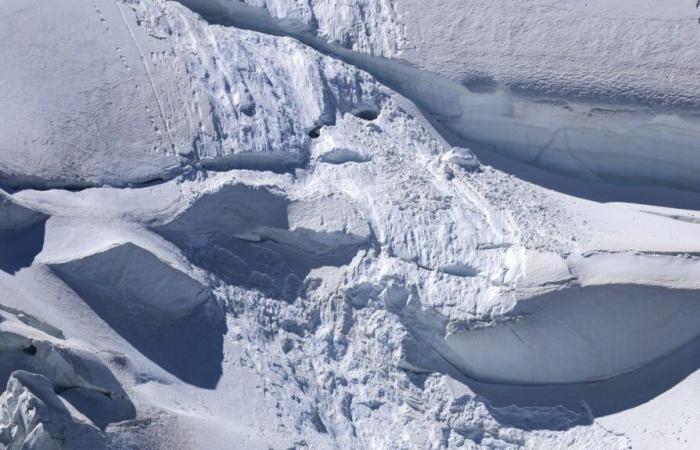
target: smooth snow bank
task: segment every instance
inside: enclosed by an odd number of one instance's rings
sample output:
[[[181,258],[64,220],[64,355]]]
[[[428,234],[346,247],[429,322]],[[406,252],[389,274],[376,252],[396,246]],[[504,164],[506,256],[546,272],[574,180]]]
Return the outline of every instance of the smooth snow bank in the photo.
[[[521,303],[509,314],[494,324],[447,336],[447,342],[460,358],[458,362],[465,372],[477,379],[490,382],[521,384],[571,383],[607,379],[638,368],[681,347],[699,336],[697,324],[700,320],[700,303],[697,299],[697,290],[668,289],[651,286],[606,284],[602,286],[574,287],[554,291]]]
[[[660,448],[683,448],[692,449],[700,447],[700,437],[696,432],[700,427],[700,388],[700,371],[697,370],[679,383],[651,400],[633,408],[599,419],[600,423],[608,429],[614,429],[625,434],[632,440],[634,449],[647,450],[656,450]],[[700,344],[697,344],[695,353],[689,356],[694,359],[697,367]],[[669,373],[665,371],[667,380]],[[646,420],[638,420],[641,416]]]
[[[62,0],[47,2],[33,0],[25,2],[3,2],[0,18],[0,40],[6,43],[0,50],[0,58],[3,62],[0,72],[4,87],[0,93],[0,100],[5,106],[0,113],[0,133],[3,137],[3,150],[0,156],[0,183],[6,186],[43,185],[69,185],[77,187],[103,182],[141,182],[160,177],[177,167],[176,147],[181,147],[183,122],[169,115],[171,105],[161,102],[166,97],[155,77],[161,71],[151,67],[156,47],[147,44],[155,41],[136,25],[133,13],[123,3],[101,0],[88,4]]]
[[[272,18],[264,10],[232,2],[204,3],[198,0],[181,1],[213,22],[256,30],[273,34],[291,36],[310,46],[364,70],[414,102],[430,117],[451,133],[466,141],[523,162],[566,175],[616,184],[653,185],[700,191],[700,182],[696,175],[700,169],[700,120],[684,111],[610,103],[593,99],[579,101],[518,96],[501,89],[482,92],[471,90],[446,76],[419,70],[404,63],[358,53],[328,42],[310,32],[307,27],[288,18]]]

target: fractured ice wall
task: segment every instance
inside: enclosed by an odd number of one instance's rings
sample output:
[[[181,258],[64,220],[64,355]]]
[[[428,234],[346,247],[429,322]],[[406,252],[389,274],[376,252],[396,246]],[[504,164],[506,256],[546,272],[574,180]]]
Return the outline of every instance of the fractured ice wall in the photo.
[[[625,79],[633,86],[638,72],[644,73],[650,94],[645,100],[623,98],[627,91],[642,92],[642,87],[616,86],[606,81],[604,67],[596,67],[597,73],[587,73],[588,68],[572,61],[579,80],[573,75],[567,75],[567,83],[584,92],[591,92],[590,79],[597,79],[609,92],[582,98],[559,88],[549,72],[540,73],[541,79],[529,83],[544,86],[540,98],[512,93],[498,82],[486,89],[456,80],[454,66],[468,65],[469,56],[452,60],[454,51],[474,52],[473,44],[468,37],[444,42],[436,38],[425,41],[417,39],[425,34],[435,38],[443,28],[434,26],[406,32],[417,42],[437,48],[438,57],[431,51],[401,54],[410,63],[373,56],[368,50],[353,51],[336,44],[333,40],[296,20],[308,20],[307,15],[269,6],[270,19],[267,11],[223,0],[215,4],[204,4],[198,0],[182,0],[186,4],[213,21],[292,37],[369,72],[380,81],[415,102],[428,116],[451,133],[470,143],[526,163],[571,176],[617,184],[653,185],[700,191],[700,183],[695,175],[700,169],[700,118],[689,114],[687,107],[700,101],[682,97],[696,81],[697,55],[685,55],[692,45],[677,46],[667,52],[652,48],[636,56],[642,60]],[[507,2],[494,6],[460,8],[452,2],[442,2],[424,13],[422,3],[399,6],[404,21],[411,17],[431,18],[437,22],[436,12],[451,9],[464,24],[478,23],[498,11],[520,11],[522,5]],[[622,32],[642,33],[644,45],[665,40],[653,33],[649,36],[643,34],[649,17],[628,23],[614,17],[609,20],[617,24]],[[656,71],[659,64],[673,71],[686,85],[678,92],[665,82],[666,74]],[[594,15],[573,31],[587,37],[599,23]],[[604,48],[605,61],[626,57],[620,47],[616,45]],[[680,22],[678,40],[697,40],[697,32],[690,32],[686,22]],[[557,28],[549,29],[544,38],[556,42],[558,33],[569,33],[555,15]],[[341,9],[333,18],[334,23],[347,24],[363,18],[345,16]],[[541,13],[536,6],[528,10],[524,20],[535,20]],[[598,61],[601,49],[585,48],[593,54],[589,60]],[[528,70],[540,63],[540,56],[530,56]],[[525,72],[522,67],[509,74],[516,78]],[[425,64],[436,72],[422,71],[418,67]],[[536,33],[530,37],[536,41],[544,35]],[[664,22],[652,22],[654,26],[665,27]],[[487,22],[487,26],[497,28],[497,23]],[[445,62],[439,59],[444,54],[450,57]],[[516,20],[509,26],[522,27]],[[609,42],[621,42],[608,35]],[[307,11],[297,5],[297,11]]]

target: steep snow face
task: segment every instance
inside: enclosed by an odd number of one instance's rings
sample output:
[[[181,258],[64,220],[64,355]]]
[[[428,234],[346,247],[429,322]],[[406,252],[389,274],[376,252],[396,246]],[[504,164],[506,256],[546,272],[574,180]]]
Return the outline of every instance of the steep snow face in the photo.
[[[0,190],[0,212],[3,214],[0,217],[0,232],[5,232],[17,230],[28,227],[38,222],[47,218],[48,216],[24,207],[16,203],[11,196]]]
[[[52,269],[75,290],[81,292],[83,296],[93,298],[97,301],[113,302],[117,304],[125,302],[134,302],[137,309],[154,310],[163,315],[179,317],[191,311],[207,300],[208,292],[203,286],[176,269],[169,268],[165,263],[143,249],[131,243],[127,243],[81,259],[51,265]],[[123,271],[115,270],[123,267]]]

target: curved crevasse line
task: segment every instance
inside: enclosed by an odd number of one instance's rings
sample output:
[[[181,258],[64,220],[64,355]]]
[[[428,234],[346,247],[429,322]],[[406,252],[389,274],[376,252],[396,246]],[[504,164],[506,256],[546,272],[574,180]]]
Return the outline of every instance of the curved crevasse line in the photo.
[[[447,336],[447,342],[457,357],[453,363],[473,378],[489,383],[525,385],[563,384],[597,382],[632,373],[677,350],[700,337],[697,324],[700,320],[700,303],[697,289],[669,289],[653,286],[627,285],[626,284],[564,288],[520,303],[512,312],[513,321],[454,333]]]
[[[304,25],[287,20],[279,21],[269,16],[266,10],[231,1],[179,0],[182,4],[199,13],[211,23],[247,29],[274,35],[292,37],[317,50],[368,72],[378,80],[411,100],[444,129],[458,137],[524,163],[531,163],[546,170],[584,179],[601,179],[613,184],[650,185],[700,192],[700,178],[696,176],[700,168],[700,127],[697,120],[680,112],[651,112],[647,109],[620,108],[603,118],[599,118],[600,105],[568,102],[545,102],[513,96],[506,92],[475,93],[460,84],[435,74],[417,69],[398,61],[361,54],[327,42],[307,30]]]
[[[498,408],[516,405],[523,408],[534,407],[552,407],[563,406],[573,411],[578,411],[583,401],[589,407],[593,417],[602,417],[633,408],[652,400],[681,382],[700,368],[700,337],[672,352],[662,356],[636,370],[601,381],[561,384],[530,385],[526,384],[496,384],[467,379],[461,380],[475,393],[488,399],[492,412],[498,414]]]
[[[193,177],[199,171],[220,172],[226,172],[232,170],[248,170],[278,173],[288,173],[306,165],[306,158],[282,152],[267,152],[265,153],[241,153],[228,155],[210,159],[199,159],[172,166],[159,173],[153,173],[151,178],[138,178],[129,180],[96,182],[81,180],[72,180],[64,178],[44,178],[32,176],[5,175],[0,170],[0,188],[10,193],[14,193],[26,190],[37,190],[41,191],[57,189],[76,192],[88,189],[102,187],[129,188],[135,189],[151,187],[169,182],[178,177]]]

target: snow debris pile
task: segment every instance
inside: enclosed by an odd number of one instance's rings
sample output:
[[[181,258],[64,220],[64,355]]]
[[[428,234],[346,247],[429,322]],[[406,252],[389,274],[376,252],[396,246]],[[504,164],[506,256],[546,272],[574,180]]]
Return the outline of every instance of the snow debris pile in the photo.
[[[597,16],[570,6],[501,0],[480,7],[476,3],[355,0],[348,2],[99,0],[92,2],[0,2],[0,50],[1,101],[0,122],[0,377],[0,446],[7,448],[319,449],[576,448],[582,449],[697,448],[700,425],[700,231],[699,194],[697,129],[685,72],[674,57],[687,53],[686,44],[675,45],[664,64],[679,79],[676,88],[655,76],[658,66],[640,57],[638,85],[621,71],[637,103],[610,95],[607,106],[589,84],[600,81],[597,62],[586,72],[570,50],[542,45],[535,56],[521,60],[508,49],[482,46],[501,11],[509,31],[517,25],[513,13],[530,26],[512,46],[534,45],[545,39],[540,17],[566,21],[581,37],[592,29],[634,33],[660,29],[686,36],[685,12],[667,13],[663,22],[622,5],[603,9],[603,2],[589,2]],[[481,33],[443,36],[436,14],[469,28],[481,23]],[[605,31],[599,49],[611,63],[628,45],[609,47]],[[550,64],[531,73],[538,60],[564,61],[560,71]],[[578,26],[568,18],[573,9],[585,16]],[[686,60],[696,74],[697,57]]]

